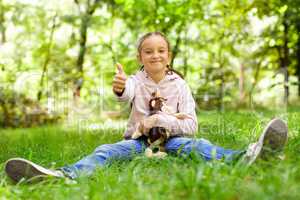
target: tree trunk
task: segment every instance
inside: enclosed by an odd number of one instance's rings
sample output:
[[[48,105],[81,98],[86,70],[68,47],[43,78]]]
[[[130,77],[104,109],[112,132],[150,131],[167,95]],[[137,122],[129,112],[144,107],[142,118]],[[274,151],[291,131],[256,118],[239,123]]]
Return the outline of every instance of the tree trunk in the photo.
[[[245,92],[244,88],[245,82],[244,84],[245,80],[244,71],[244,67],[241,63],[240,67],[240,71],[239,84],[239,97],[240,103],[242,106],[245,102]]]
[[[187,42],[188,44],[187,40],[188,36],[187,35],[187,31],[185,34],[184,47],[185,45],[184,58],[184,67],[183,65],[184,69],[183,76],[186,77],[188,70],[188,55],[189,57],[188,52],[189,52],[187,46]]]
[[[112,3],[110,6],[109,4],[109,8],[111,13],[111,18],[109,22],[110,30],[111,30],[110,39],[109,43],[105,44],[104,45],[108,48],[111,53],[112,64],[114,65],[118,62],[118,58],[117,54],[114,50],[113,48],[114,42],[114,37],[113,33],[115,32],[114,28],[115,18],[115,11],[114,6]]]
[[[0,0],[0,29],[1,39],[1,43],[5,43],[6,41],[6,33],[5,35],[6,29],[4,23],[5,22],[4,13],[5,13],[4,8],[2,1],[3,0]]]
[[[296,60],[297,58],[296,74],[298,79],[298,99],[300,99],[300,22],[298,22],[296,28],[297,26],[298,38],[297,43],[296,58],[297,56]]]
[[[178,35],[179,36],[177,36],[175,45],[172,51],[172,59],[170,65],[172,68],[173,66],[173,64],[179,50],[179,46],[181,41],[180,35],[180,31]]]
[[[172,68],[173,66],[173,64],[178,52],[179,52],[179,46],[181,42],[181,38],[180,35],[184,27],[185,23],[186,22],[182,22],[179,26],[177,32],[178,33],[177,36],[174,48],[172,50],[172,59],[170,65]]]
[[[51,50],[53,41],[53,37],[56,26],[56,19],[57,15],[56,14],[53,18],[53,22],[52,26],[49,40],[48,47],[45,57],[45,61],[43,67],[42,75],[41,76],[39,90],[37,94],[37,100],[40,101],[42,97],[42,95],[44,88],[44,79],[47,69],[51,56]]]
[[[0,106],[2,107],[3,113],[3,125],[4,127],[8,127],[10,124],[10,120],[11,122],[10,118],[10,114],[9,114],[7,106],[5,101],[3,100],[5,99],[0,99]]]
[[[74,99],[76,99],[80,97],[80,93],[83,83],[83,67],[84,59],[86,51],[86,43],[87,31],[89,19],[89,15],[85,14],[84,14],[81,19],[80,33],[80,37],[79,46],[80,46],[77,59],[76,66],[78,74],[77,78],[74,83],[75,86],[73,94]]]
[[[86,45],[87,35],[90,19],[92,16],[99,2],[99,0],[95,0],[93,4],[90,3],[90,0],[88,0],[87,3],[87,7],[85,11],[86,12],[82,14],[81,19],[80,31],[79,50],[76,65],[77,70],[78,74],[75,81],[74,82],[74,86],[73,97],[76,102],[76,99],[80,98],[80,95],[81,89],[83,85],[83,80],[84,74],[83,69],[84,59],[86,51]],[[79,7],[79,2],[75,0],[75,2]]]
[[[260,70],[261,68],[261,64],[262,60],[260,61],[256,64],[255,74],[254,77],[254,82],[251,84],[251,88],[249,94],[249,106],[252,107],[252,102],[253,104],[252,100],[253,92],[257,84],[258,79]]]
[[[284,75],[284,103],[287,107],[289,103],[289,101],[288,103],[289,93],[289,84],[288,86],[289,80],[289,74],[288,70],[289,60],[288,38],[288,24],[286,20],[286,15],[283,23],[284,29],[284,34],[283,38],[284,42],[283,51],[283,62],[281,67],[282,67]]]

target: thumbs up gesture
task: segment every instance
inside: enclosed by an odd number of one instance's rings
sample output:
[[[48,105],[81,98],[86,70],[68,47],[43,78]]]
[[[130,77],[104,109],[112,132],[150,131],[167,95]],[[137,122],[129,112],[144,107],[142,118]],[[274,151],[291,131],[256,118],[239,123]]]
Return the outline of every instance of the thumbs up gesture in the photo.
[[[123,66],[119,63],[116,64],[117,68],[117,72],[115,76],[114,75],[113,86],[113,91],[118,95],[122,95],[123,92],[125,88],[126,79],[127,79],[126,75],[123,69]]]

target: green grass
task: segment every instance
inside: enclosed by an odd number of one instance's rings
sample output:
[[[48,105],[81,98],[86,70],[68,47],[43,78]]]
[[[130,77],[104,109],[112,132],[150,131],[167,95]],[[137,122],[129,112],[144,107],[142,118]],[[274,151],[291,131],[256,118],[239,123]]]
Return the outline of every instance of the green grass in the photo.
[[[284,160],[274,159],[267,162],[260,160],[249,168],[224,164],[220,161],[205,162],[198,157],[184,158],[169,156],[165,160],[148,159],[141,155],[131,161],[115,162],[98,170],[91,178],[80,178],[75,185],[66,180],[56,180],[52,179],[33,185],[23,184],[13,185],[3,172],[4,162],[11,157],[24,157],[47,167],[53,168],[72,163],[93,151],[95,147],[107,143],[113,143],[122,139],[122,135],[111,130],[103,131],[81,131],[66,129],[58,126],[54,127],[44,127],[25,129],[12,129],[0,130],[0,199],[87,199],[203,199],[300,199],[300,140],[299,136],[300,128],[300,116],[299,109],[292,109],[287,113],[271,111],[227,111],[222,114],[215,112],[200,112],[199,118],[200,124],[199,137],[203,137],[219,145],[229,148],[239,149],[256,140],[267,121],[274,116],[279,116],[288,120],[290,138],[284,152]]]

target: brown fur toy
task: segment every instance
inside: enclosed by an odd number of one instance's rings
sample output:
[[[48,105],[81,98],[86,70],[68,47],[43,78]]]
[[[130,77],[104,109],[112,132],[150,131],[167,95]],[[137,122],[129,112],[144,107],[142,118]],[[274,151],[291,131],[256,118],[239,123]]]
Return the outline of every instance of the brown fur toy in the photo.
[[[149,146],[145,151],[146,156],[149,157],[155,157],[162,158],[166,156],[167,154],[164,147],[166,142],[169,137],[169,133],[166,128],[160,127],[154,127],[149,130],[147,142],[148,142]],[[163,108],[164,103],[167,99],[164,98],[160,96],[158,92],[154,92],[153,94],[152,92],[152,99],[150,99],[149,103],[150,115],[156,114],[160,111],[162,111],[162,106]]]
[[[169,131],[166,129],[162,127],[154,127],[149,130],[149,133],[146,133],[147,139],[149,146],[145,151],[145,155],[148,157],[153,157],[162,158],[166,156],[167,154],[164,147],[166,142],[170,135]],[[152,97],[149,102],[150,116],[159,112],[165,112],[178,118],[178,119],[182,119],[189,118],[189,116],[183,113],[176,113],[172,114],[169,108],[165,105],[166,99],[160,96],[159,92],[157,91],[152,93]],[[143,135],[138,129],[132,136],[133,139],[136,139]]]

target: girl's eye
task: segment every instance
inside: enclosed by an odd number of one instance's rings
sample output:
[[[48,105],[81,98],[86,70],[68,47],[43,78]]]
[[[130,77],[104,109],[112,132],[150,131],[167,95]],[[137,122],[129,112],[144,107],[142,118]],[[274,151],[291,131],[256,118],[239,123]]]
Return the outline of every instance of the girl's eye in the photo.
[[[160,53],[164,53],[166,51],[164,50],[159,50]]]
[[[149,51],[145,51],[146,54],[151,54],[153,52]]]

